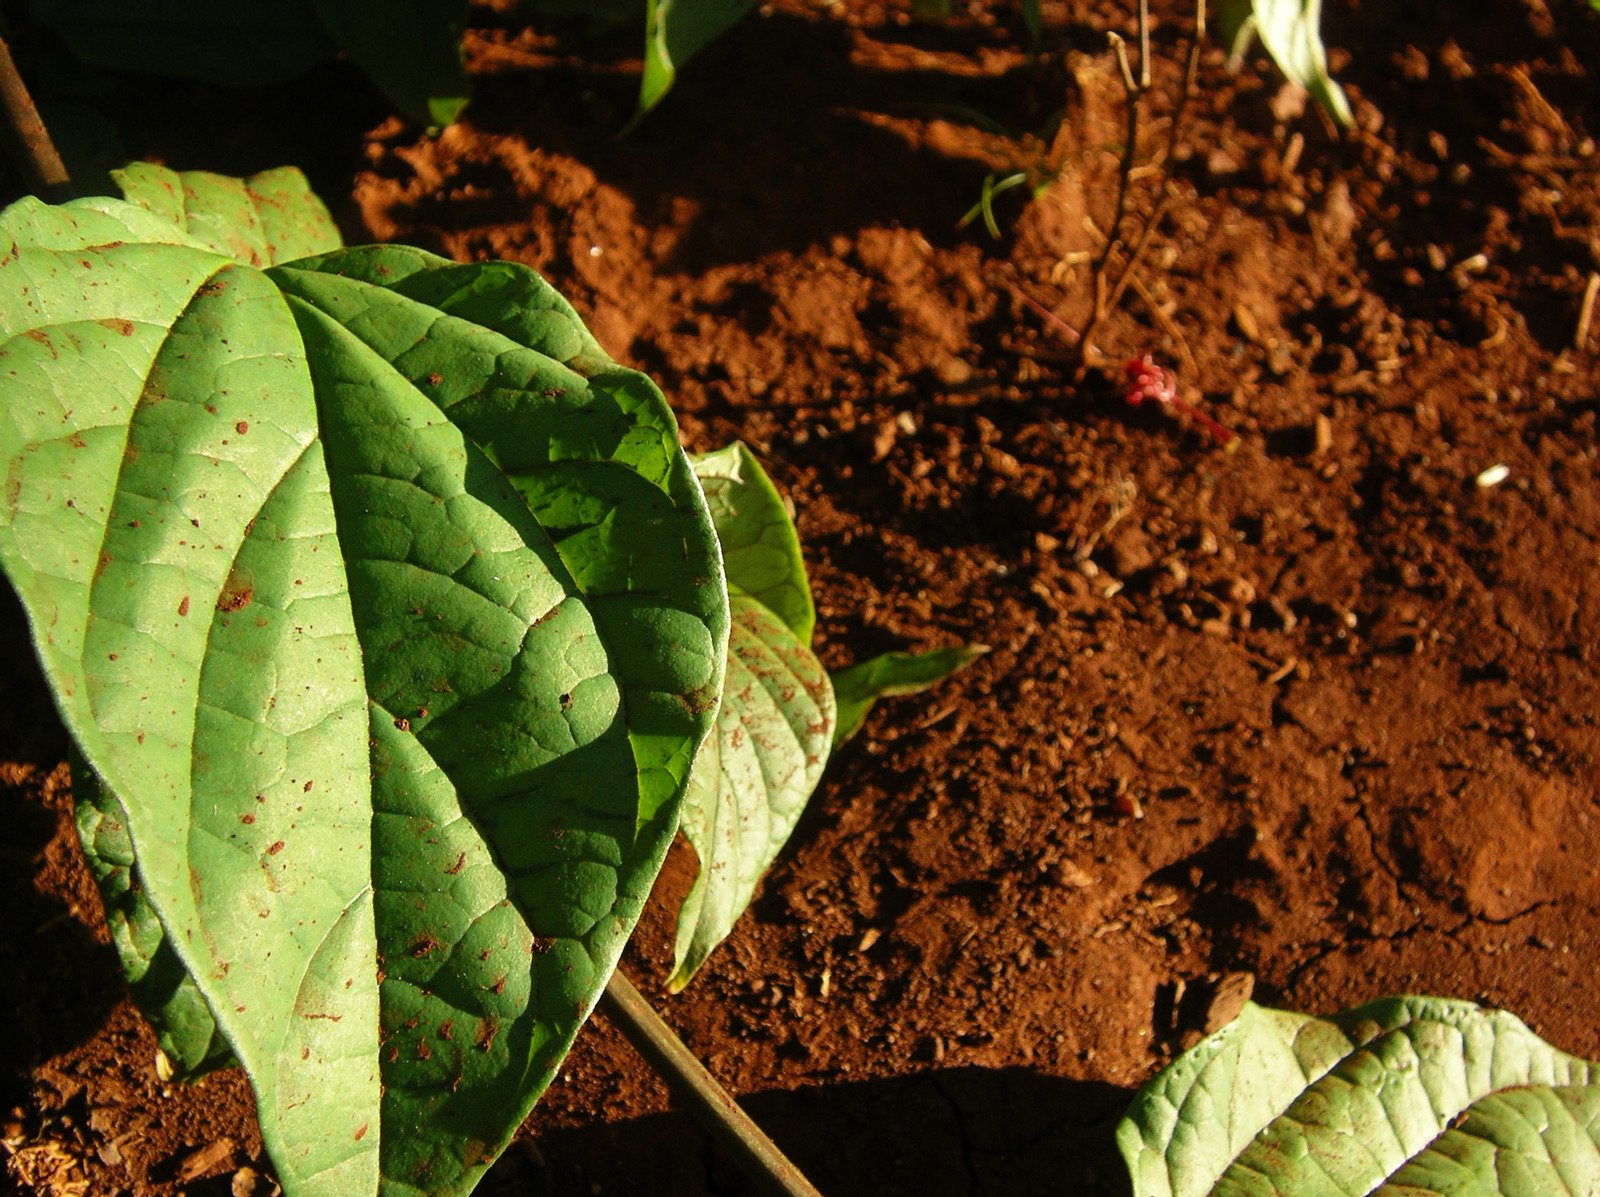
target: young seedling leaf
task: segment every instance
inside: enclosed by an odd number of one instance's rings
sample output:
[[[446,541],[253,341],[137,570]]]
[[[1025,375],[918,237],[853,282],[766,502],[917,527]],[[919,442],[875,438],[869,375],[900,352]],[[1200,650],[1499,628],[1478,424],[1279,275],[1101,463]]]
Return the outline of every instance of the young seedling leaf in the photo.
[[[636,120],[654,108],[671,88],[678,70],[696,53],[736,24],[755,7],[755,0],[649,0],[646,28],[645,61]]]
[[[1538,1038],[1516,1017],[1462,1001],[1401,996],[1321,1019],[1247,1004],[1238,1018],[1179,1057],[1136,1096],[1116,1135],[1139,1197],[1303,1197],[1381,1194],[1387,1197],[1575,1197],[1600,1190],[1600,1066],[1560,1052]]]
[[[1256,36],[1287,78],[1307,89],[1341,127],[1347,128],[1354,122],[1350,105],[1341,87],[1329,74],[1325,48],[1321,36],[1321,0],[1219,0],[1217,11],[1219,35],[1224,44],[1231,47],[1231,60],[1237,65],[1249,47],[1251,36]]]
[[[0,514],[0,561],[26,606],[40,657],[66,723],[115,803],[84,817],[102,867],[131,840],[137,887],[254,1087],[264,1139],[287,1194],[467,1193],[548,1082],[612,970],[675,829],[694,754],[715,716],[727,648],[726,590],[711,522],[663,400],[648,379],[610,363],[567,305],[528,269],[504,264],[461,266],[406,248],[353,249],[262,270],[236,262],[145,209],[115,200],[51,207],[25,199],[0,214],[0,459],[8,482]],[[154,962],[160,949],[144,927],[136,952]]]
[[[694,469],[702,485],[721,544],[729,583],[762,604],[781,619],[800,643],[810,645],[815,623],[815,610],[797,533],[788,508],[753,454],[742,442],[735,442],[721,450],[692,457]]]
[[[835,672],[831,676],[838,707],[838,719],[834,732],[834,744],[840,744],[855,734],[878,698],[913,694],[927,689],[960,670],[988,651],[988,646],[979,644],[934,650],[919,654],[892,652]]]
[[[205,172],[176,172],[153,163],[135,162],[111,173],[126,199],[162,217],[214,251],[243,264],[264,267],[340,248],[343,242],[330,214],[297,167],[276,168],[242,179]]]
[[[715,732],[695,762],[681,829],[698,856],[699,871],[679,914],[670,992],[683,989],[751,902],[758,883],[784,846],[818,783],[828,755],[834,718],[833,698],[825,671],[812,653],[774,613],[753,598],[735,593],[732,599],[733,624],[724,697]]]

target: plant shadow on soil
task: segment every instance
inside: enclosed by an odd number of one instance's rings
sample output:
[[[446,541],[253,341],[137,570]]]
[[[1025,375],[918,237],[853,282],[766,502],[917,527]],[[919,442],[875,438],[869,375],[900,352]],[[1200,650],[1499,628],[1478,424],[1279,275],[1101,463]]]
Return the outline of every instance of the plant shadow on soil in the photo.
[[[966,1197],[1073,1193],[1088,1197],[1126,1197],[1128,1186],[1113,1138],[1115,1121],[1132,1094],[1109,1084],[1045,1076],[1024,1068],[956,1067],[891,1078],[761,1093],[741,1104],[827,1197]],[[483,1194],[630,1193],[638,1180],[641,1159],[652,1160],[654,1197],[746,1197],[763,1191],[741,1172],[733,1157],[706,1136],[686,1114],[675,1111],[628,1120],[548,1131],[512,1150],[484,1181]]]

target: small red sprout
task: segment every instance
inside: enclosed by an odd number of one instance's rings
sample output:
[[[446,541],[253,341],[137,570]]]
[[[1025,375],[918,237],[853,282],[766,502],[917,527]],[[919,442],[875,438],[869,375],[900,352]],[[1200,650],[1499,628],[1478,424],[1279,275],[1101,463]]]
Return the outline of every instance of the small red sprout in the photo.
[[[1211,417],[1180,397],[1175,373],[1157,362],[1153,353],[1147,351],[1123,365],[1128,384],[1125,398],[1132,407],[1149,400],[1192,419],[1203,428],[1221,445],[1230,448],[1237,436]]]

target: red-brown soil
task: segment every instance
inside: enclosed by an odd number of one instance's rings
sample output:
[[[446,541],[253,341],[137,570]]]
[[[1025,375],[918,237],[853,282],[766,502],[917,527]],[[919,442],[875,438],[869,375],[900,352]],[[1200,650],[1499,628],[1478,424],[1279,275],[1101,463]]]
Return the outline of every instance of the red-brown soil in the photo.
[[[1578,0],[1524,0],[1493,6],[1350,0],[1329,4],[1326,32],[1359,125],[1341,137],[1258,59],[1235,77],[1207,50],[1165,213],[1121,302],[1095,337],[1107,363],[1074,382],[1067,348],[1014,294],[1017,287],[1082,323],[1094,236],[1112,214],[1123,97],[1103,36],[1133,5],[1046,3],[1047,53],[1034,63],[1015,6],[995,1],[944,26],[913,23],[899,5],[778,0],[692,63],[661,110],[620,141],[636,83],[635,43],[533,33],[506,5],[478,10],[468,44],[479,95],[463,122],[432,142],[401,123],[344,67],[262,97],[123,80],[107,98],[130,150],[177,166],[239,172],[301,162],[354,239],[403,239],[458,258],[506,257],[538,267],[571,298],[612,353],[661,381],[695,450],[745,438],[794,501],[817,592],[823,657],[834,666],[880,651],[983,641],[994,651],[934,693],[884,704],[840,755],[749,914],[686,994],[659,1008],[828,1195],[1125,1194],[1109,1133],[1132,1092],[1205,1024],[1217,980],[1249,973],[1259,1000],[1321,1012],[1397,991],[1455,995],[1513,1009],[1562,1049],[1600,1058],[1600,814],[1595,727],[1600,698],[1600,484],[1596,475],[1600,321],[1576,344],[1582,295],[1600,264],[1600,15]],[[5,616],[1,977],[0,1106],[21,1192],[240,1194],[266,1168],[240,1075],[165,1091],[153,1072],[153,1041],[128,1006],[69,821],[65,750],[12,605]],[[485,1192],[703,1197],[748,1190],[617,1036],[597,1018]],[[1032,205],[1002,196],[1003,238],[955,228],[985,176],[1028,153],[981,122],[1037,130],[1064,103],[1059,182]],[[1185,394],[1240,435],[1236,453],[1121,396],[1117,363],[1149,348],[1176,369]],[[1159,2],[1146,147],[1159,151],[1182,73],[1184,6]],[[647,989],[664,974],[668,921],[653,915],[625,967]],[[1139,171],[1133,208],[1148,213],[1158,177]],[[681,859],[662,886],[682,893]]]

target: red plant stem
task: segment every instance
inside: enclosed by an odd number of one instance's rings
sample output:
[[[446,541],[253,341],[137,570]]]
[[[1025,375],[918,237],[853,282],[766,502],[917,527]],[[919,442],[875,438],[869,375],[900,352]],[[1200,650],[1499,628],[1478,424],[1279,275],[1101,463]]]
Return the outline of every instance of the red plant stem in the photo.
[[[1034,299],[1015,285],[1010,288],[1019,300],[1054,327],[1066,338],[1069,345],[1076,344],[1079,338],[1079,332],[1059,316]]]
[[[1217,441],[1225,447],[1237,439],[1237,434],[1227,428],[1203,411],[1178,397],[1174,396],[1168,402],[1173,409],[1192,419],[1208,432]]]

